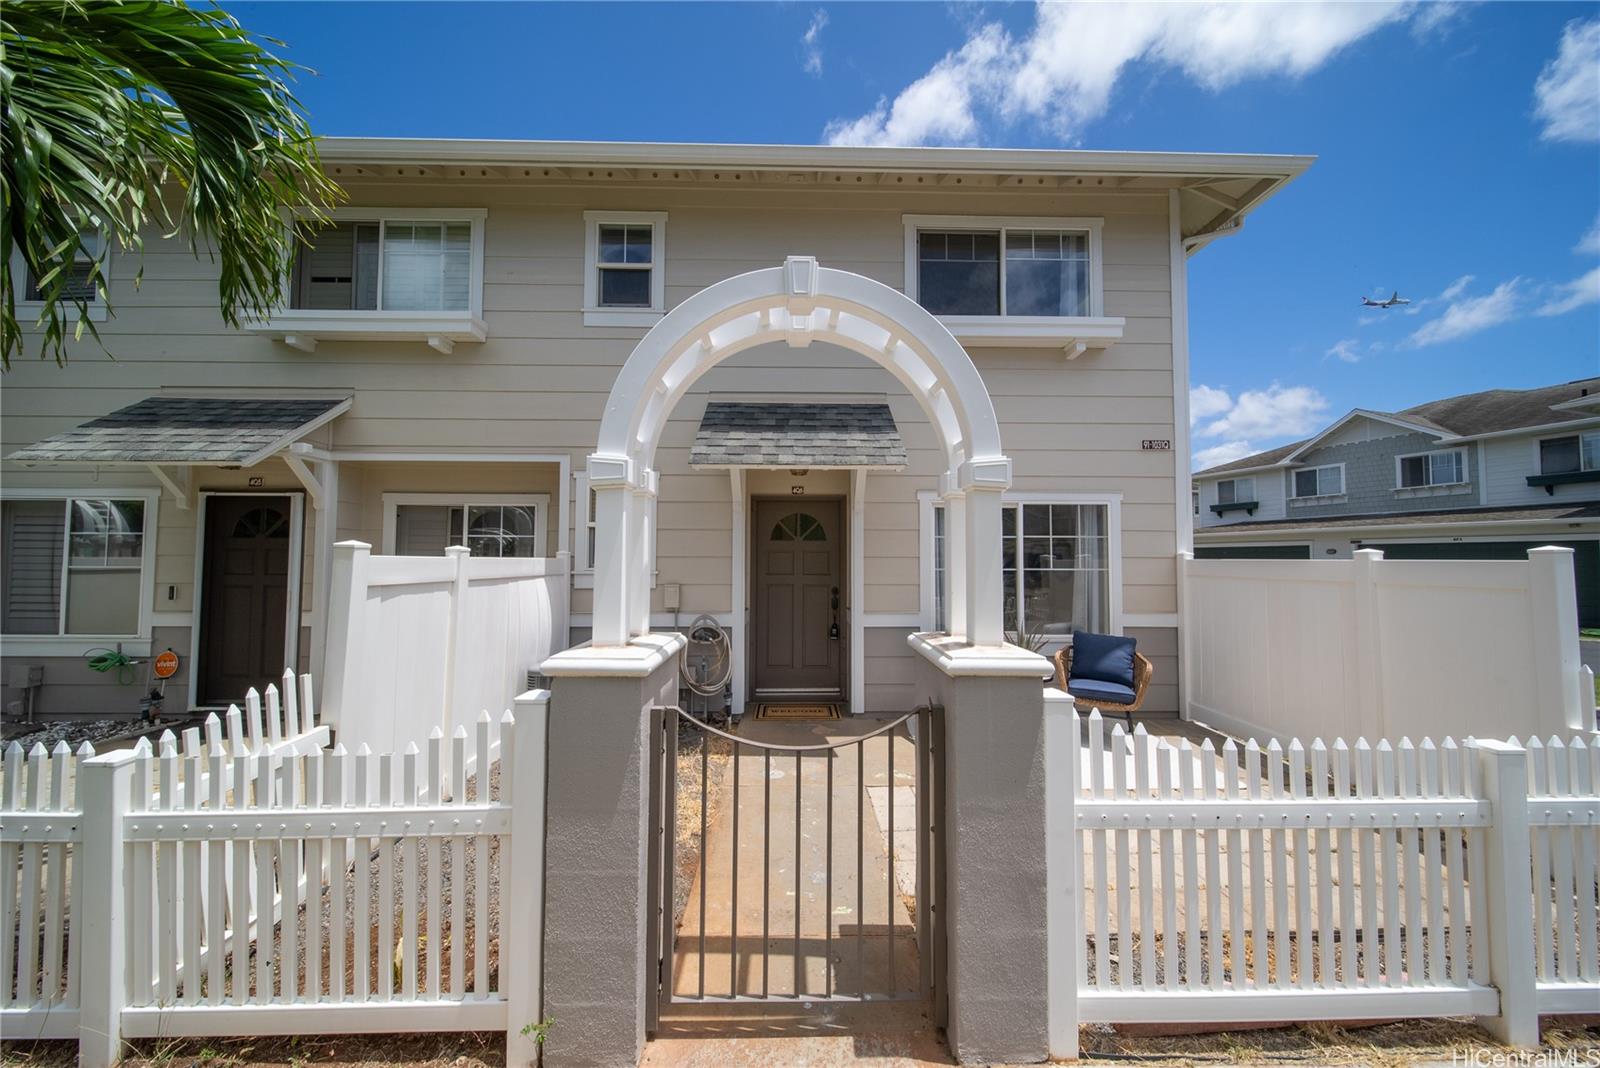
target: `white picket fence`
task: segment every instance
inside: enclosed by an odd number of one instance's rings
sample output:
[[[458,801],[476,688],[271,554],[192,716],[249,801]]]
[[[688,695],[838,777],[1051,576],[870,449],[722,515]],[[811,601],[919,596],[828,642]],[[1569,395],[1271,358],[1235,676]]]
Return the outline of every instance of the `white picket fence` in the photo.
[[[97,757],[87,746],[80,753],[8,750],[0,793],[0,874],[0,1028],[8,1038],[79,1038],[81,1062],[96,1067],[121,1059],[123,1038],[497,1029],[537,1021],[542,886],[544,729],[548,694],[523,694],[498,722],[482,712],[470,733],[461,725],[447,741],[436,727],[422,749],[411,743],[401,754],[326,748],[327,728],[300,729],[296,738],[238,732],[241,716],[231,709],[227,734],[214,716],[203,744],[192,736]],[[534,827],[513,850],[513,827]],[[508,896],[492,911],[489,898],[502,885]],[[525,947],[498,960],[498,945]]]
[[[1536,1039],[1537,1015],[1600,1008],[1600,900],[1600,747],[1577,736],[1566,742],[1412,742],[1255,744],[1171,742],[1075,713],[1063,694],[1047,701],[1052,1055],[1075,1056],[1077,1022],[1265,1022],[1454,1015],[1479,1016],[1510,1042]]]
[[[366,543],[351,540],[334,545],[330,579],[329,624],[324,669],[326,718],[349,747],[365,743],[377,751],[396,750],[441,725],[448,736],[456,723],[468,724],[482,709],[505,709],[527,686],[528,672],[568,645],[568,579],[566,558],[473,558],[466,547],[449,547],[443,557],[374,556]]]

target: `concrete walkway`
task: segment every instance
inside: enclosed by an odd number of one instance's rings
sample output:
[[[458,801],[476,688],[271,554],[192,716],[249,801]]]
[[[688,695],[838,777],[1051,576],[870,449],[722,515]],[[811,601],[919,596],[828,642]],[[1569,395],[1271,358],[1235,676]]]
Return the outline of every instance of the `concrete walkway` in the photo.
[[[677,928],[672,980],[674,996],[692,998],[702,992],[709,997],[776,995],[779,1004],[663,1005],[661,1028],[642,1062],[651,1065],[691,1065],[875,1063],[900,1065],[951,1063],[919,1000],[921,962],[914,927],[916,745],[903,728],[859,745],[797,754],[743,747],[725,771],[728,800],[713,815],[704,856]],[[798,722],[748,721],[739,728],[741,738],[787,745],[808,745],[849,740],[875,731],[892,717],[865,716],[836,721]],[[825,1002],[828,997],[863,991],[910,1000],[862,1005]],[[888,824],[893,808],[895,855],[891,866]]]

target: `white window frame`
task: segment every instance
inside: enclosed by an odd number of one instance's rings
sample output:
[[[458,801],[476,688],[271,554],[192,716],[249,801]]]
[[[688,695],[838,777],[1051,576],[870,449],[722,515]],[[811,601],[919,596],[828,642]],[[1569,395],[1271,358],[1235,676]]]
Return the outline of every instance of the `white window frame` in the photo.
[[[1422,491],[1439,488],[1470,485],[1470,471],[1465,447],[1440,450],[1428,450],[1395,456],[1395,490],[1399,492]],[[1403,484],[1403,460],[1424,456],[1429,457],[1428,468],[1429,481],[1422,484],[1408,486]],[[1433,458],[1452,454],[1459,456],[1460,478],[1449,482],[1433,482]]]
[[[396,551],[398,507],[404,505],[468,508],[472,506],[531,506],[535,508],[537,520],[534,539],[535,557],[543,558],[547,555],[548,529],[550,519],[548,494],[539,493],[519,494],[493,493],[432,493],[386,492],[381,495],[383,510],[382,546],[384,555],[394,555]]]
[[[1542,435],[1534,440],[1533,447],[1534,470],[1536,475],[1560,474],[1556,472],[1544,472],[1542,465],[1542,446],[1544,442],[1575,436],[1579,441],[1579,473],[1600,470],[1600,467],[1583,467],[1583,439],[1587,437],[1600,437],[1600,428],[1590,428],[1588,429],[1579,429],[1564,433]]]
[[[137,630],[131,634],[65,634],[65,623],[70,577],[70,512],[63,528],[61,599],[58,621],[58,633],[53,635],[1,635],[7,655],[58,656],[78,656],[96,645],[121,643],[124,654],[147,657],[150,652],[155,580],[156,543],[159,526],[160,491],[149,489],[105,488],[97,487],[75,489],[33,488],[8,488],[0,496],[2,500],[60,500],[65,511],[74,499],[97,500],[141,500],[145,506],[145,521],[140,562],[139,612]]]
[[[665,314],[666,227],[668,216],[667,212],[590,210],[583,213],[585,238],[584,245],[583,312],[585,326],[650,327]],[[600,304],[599,271],[599,230],[603,225],[650,226],[652,235],[650,306],[646,308],[607,307]]]
[[[590,562],[590,554],[593,550],[596,519],[591,507],[589,481],[585,472],[574,473],[575,507],[573,513],[573,571],[575,588],[592,588],[594,571]]]
[[[1032,504],[1099,505],[1107,508],[1107,560],[1108,582],[1107,628],[1109,633],[1120,635],[1124,632],[1123,598],[1122,492],[1096,493],[1017,491],[1003,492],[1002,503],[1005,507]],[[935,582],[933,549],[935,508],[944,504],[935,490],[918,491],[919,517],[919,585],[921,624],[923,631],[932,631],[937,625],[935,618]],[[1069,643],[1067,635],[1046,635],[1046,649],[1053,649]],[[1010,620],[1005,620],[1005,628],[1010,631]]]
[[[23,299],[28,289],[29,269],[24,260],[21,249],[14,247],[10,259],[12,279],[19,297],[14,303],[18,325],[25,329],[31,326],[47,306],[45,301]],[[87,318],[94,322],[105,322],[109,314],[104,294],[109,285],[112,256],[112,242],[103,234],[99,235],[101,274],[95,298],[87,303]],[[80,316],[78,307],[70,301],[59,301],[69,321],[77,321]],[[80,255],[75,262],[92,262],[94,258]]]
[[[909,214],[902,217],[905,230],[905,293],[920,304],[919,283],[918,234],[922,231],[998,232],[1000,241],[999,319],[1010,322],[1039,320],[1054,322],[1100,317],[1104,315],[1103,256],[1103,217],[1025,217],[1003,216],[917,215]],[[1079,231],[1087,235],[1089,247],[1089,312],[1087,316],[1010,316],[1006,310],[1005,263],[1005,236],[1011,230]],[[994,318],[990,316],[939,316],[943,319],[958,321]]]
[[[376,223],[380,226],[378,249],[377,300],[381,304],[383,297],[384,228],[390,223],[426,222],[468,224],[471,229],[470,267],[467,308],[444,310],[383,309],[298,309],[290,307],[294,282],[292,269],[284,278],[282,293],[282,311],[292,315],[337,318],[354,316],[391,319],[416,316],[466,316],[481,318],[483,308],[484,238],[487,208],[372,208],[340,207],[327,212],[331,222]]]
[[[1330,500],[1345,497],[1347,492],[1345,464],[1341,463],[1326,464],[1297,468],[1289,472],[1290,488],[1290,499],[1295,501]],[[1306,471],[1317,472],[1318,492],[1311,494],[1302,495],[1297,492],[1297,484],[1298,476]],[[1321,492],[1321,471],[1337,469],[1339,473],[1339,490],[1331,492]]]

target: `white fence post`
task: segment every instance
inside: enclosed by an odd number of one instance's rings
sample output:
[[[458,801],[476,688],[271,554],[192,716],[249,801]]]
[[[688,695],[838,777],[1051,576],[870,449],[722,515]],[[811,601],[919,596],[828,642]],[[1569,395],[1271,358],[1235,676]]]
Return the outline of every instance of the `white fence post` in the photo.
[[[1480,1023],[1509,1046],[1529,1048],[1539,1044],[1531,875],[1527,756],[1523,748],[1505,742],[1477,740],[1484,795],[1491,804],[1491,819],[1484,831],[1486,871],[1489,982],[1499,991],[1499,1016],[1480,1018]]]
[[[511,832],[504,841],[510,855],[502,857],[502,886],[516,888],[514,893],[501,893],[501,959],[505,968],[506,1034],[506,1064],[512,1068],[538,1064],[541,1055],[535,1032],[523,1030],[543,1022],[542,981],[546,791],[546,751],[550,690],[532,690],[515,697],[515,722],[502,721],[500,789],[511,805]],[[478,772],[487,783],[487,768]]]
[[[345,711],[359,707],[360,694],[353,692],[356,682],[351,658],[361,654],[356,645],[363,620],[371,545],[358,541],[344,541],[334,545],[331,566],[324,659],[322,719],[336,729],[349,730],[343,718]]]
[[[1386,738],[1390,724],[1384,702],[1384,688],[1382,684],[1382,636],[1379,632],[1380,612],[1377,598],[1378,568],[1385,558],[1381,550],[1361,549],[1353,552],[1353,592],[1355,657],[1346,668],[1355,670],[1348,692],[1359,695],[1361,731],[1365,737]]]
[[[1584,695],[1580,694],[1580,661],[1573,549],[1564,547],[1542,547],[1529,550],[1527,554],[1530,566],[1529,589],[1537,700],[1571,730],[1591,730],[1594,726],[1583,722]]]
[[[458,665],[469,662],[472,651],[462,648],[471,636],[464,618],[468,602],[470,548],[460,545],[447,547],[444,551],[454,564],[450,601],[450,615],[444,652],[444,706],[441,727],[445,735],[450,735],[458,718],[463,721],[471,713],[462,704],[460,691],[463,682],[458,676]]]
[[[1191,705],[1193,698],[1192,688],[1194,675],[1192,629],[1194,625],[1192,600],[1190,590],[1191,577],[1190,572],[1195,557],[1193,551],[1180,551],[1177,555],[1177,587],[1179,630],[1178,706],[1181,718],[1187,721],[1193,719]]]
[[[80,765],[78,787],[82,817],[82,864],[74,863],[74,875],[93,873],[81,883],[82,918],[75,917],[74,938],[82,940],[79,1026],[79,1063],[87,1068],[105,1068],[122,1060],[121,1013],[127,1002],[125,958],[127,910],[125,886],[124,814],[129,810],[135,751],[125,751],[92,758]]]
[[[1078,722],[1073,699],[1064,691],[1052,688],[1044,691],[1044,728],[1046,813],[1047,957],[1048,1054],[1054,1060],[1077,1060],[1079,1053],[1077,993],[1078,958],[1084,949],[1078,921],[1084,910],[1075,806],[1078,794]]]

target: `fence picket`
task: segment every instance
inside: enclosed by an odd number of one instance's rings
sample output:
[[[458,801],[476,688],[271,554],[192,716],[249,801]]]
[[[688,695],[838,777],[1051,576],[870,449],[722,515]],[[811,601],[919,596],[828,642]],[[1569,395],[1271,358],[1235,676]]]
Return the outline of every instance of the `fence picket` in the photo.
[[[1303,989],[1312,986],[1313,972],[1311,958],[1313,931],[1312,893],[1310,875],[1310,832],[1300,823],[1285,835],[1291,840],[1294,859],[1293,891],[1294,897],[1294,928],[1292,935],[1294,973],[1297,986]],[[1293,739],[1289,747],[1290,769],[1289,793],[1292,798],[1303,801],[1306,797],[1306,765],[1305,750],[1299,739]]]
[[[418,854],[417,841],[408,835],[400,841],[403,923],[401,993],[406,1001],[415,1000],[417,992],[418,952]],[[403,754],[401,777],[401,804],[410,807],[418,804],[420,785],[418,768],[419,750],[415,742],[410,742]]]
[[[270,1003],[275,997],[274,977],[276,970],[275,916],[277,892],[275,881],[274,843],[265,827],[262,834],[253,842],[256,877],[256,938],[255,1001],[260,1004]],[[265,747],[255,750],[255,813],[263,822],[268,818],[265,813],[274,807],[274,762],[271,753]]]
[[[1583,826],[1573,819],[1569,829],[1572,840],[1572,850],[1576,860],[1575,873],[1577,877],[1575,915],[1579,938],[1577,962],[1579,980],[1586,983],[1600,982],[1600,948],[1597,944],[1597,929],[1600,925],[1596,880],[1591,873],[1600,872],[1600,865],[1597,861],[1597,828]],[[1588,797],[1600,793],[1600,779],[1595,775],[1594,752],[1580,736],[1574,738],[1569,748],[1570,770],[1570,792],[1572,797]]]
[[[1158,926],[1154,908],[1153,853],[1156,847],[1155,835],[1148,828],[1132,832],[1132,839],[1138,854],[1137,877],[1139,885],[1138,910],[1140,972],[1142,983],[1153,986],[1157,981],[1155,950]],[[1135,792],[1138,799],[1148,800],[1150,796],[1150,772],[1152,757],[1151,739],[1143,724],[1138,724],[1133,731]]]
[[[325,878],[325,858],[328,840],[319,836],[305,838],[303,848],[305,889],[305,914],[304,981],[305,999],[314,1002],[322,997],[323,927],[323,889]],[[323,806],[324,762],[322,750],[313,750],[304,756],[304,787],[306,808],[319,808]],[[285,691],[286,699],[293,704],[292,674]],[[295,709],[286,707],[286,715],[292,724],[297,716]]]
[[[1468,917],[1465,901],[1466,888],[1464,882],[1463,857],[1465,832],[1457,828],[1446,828],[1443,841],[1447,903],[1448,929],[1444,940],[1449,964],[1449,980],[1458,985],[1466,981],[1468,957],[1466,945]],[[1464,758],[1465,751],[1457,746],[1453,739],[1447,737],[1440,746],[1444,789],[1448,796],[1463,797],[1466,793]]]
[[[1096,986],[1110,987],[1109,947],[1110,943],[1108,890],[1107,833],[1103,827],[1095,827],[1090,830],[1094,884],[1094,912]],[[1098,710],[1091,709],[1087,723],[1089,742],[1089,788],[1094,799],[1105,798],[1105,744],[1102,719]]]
[[[1398,831],[1390,830],[1379,831],[1380,855],[1380,886],[1382,901],[1383,933],[1382,975],[1386,986],[1398,986],[1403,973],[1401,921],[1401,901],[1399,877],[1400,848]],[[1386,739],[1380,741],[1377,750],[1378,771],[1377,778],[1377,796],[1384,798],[1398,797],[1396,758],[1392,747]]]
[[[327,991],[334,1004],[344,1000],[346,982],[347,926],[346,880],[349,870],[349,853],[354,839],[340,836],[332,838],[329,845],[328,882],[330,899],[328,909],[329,922]],[[348,753],[341,742],[334,747],[327,762],[327,783],[326,796],[332,809],[350,808]]]
[[[1184,953],[1185,985],[1188,989],[1215,988],[1220,982],[1220,977],[1214,974],[1209,977],[1209,982],[1203,983],[1201,963],[1202,927],[1198,890],[1200,875],[1198,864],[1198,835],[1184,834],[1181,838],[1183,853],[1182,861],[1184,906],[1186,925]],[[1198,756],[1188,739],[1182,739],[1179,753],[1180,789],[1183,799],[1192,799],[1197,796],[1196,781],[1196,767]],[[1212,938],[1217,936],[1213,927]]]
[[[23,984],[16,980],[15,946],[18,936],[19,890],[18,875],[22,845],[0,837],[0,863],[3,867],[3,876],[0,880],[0,1009],[14,1003],[13,988]],[[5,749],[4,766],[4,809],[9,812],[22,810],[21,793],[24,777],[24,752],[19,742],[14,741]]]
[[[376,951],[377,993],[379,1000],[388,1001],[394,994],[397,951],[395,917],[395,856],[399,846],[395,840],[380,837],[377,844],[380,858],[379,875],[380,931],[381,937]],[[394,754],[384,753],[379,758],[379,795],[388,806],[397,807],[402,803],[399,794],[399,783],[394,773]]]
[[[1114,861],[1117,895],[1116,936],[1118,969],[1118,986],[1125,991],[1131,988],[1134,957],[1131,942],[1132,927],[1130,881],[1134,866],[1130,854],[1130,833],[1124,825],[1114,831]],[[1119,801],[1127,799],[1128,791],[1128,747],[1125,733],[1121,724],[1115,724],[1111,732],[1112,772],[1113,795]]]
[[[187,839],[180,846],[182,889],[179,913],[182,932],[182,959],[180,975],[182,986],[182,1004],[199,1003],[201,983],[201,946],[204,923],[202,878],[201,843],[196,839]],[[194,818],[203,815],[204,796],[200,788],[202,762],[198,728],[185,731],[186,754],[182,761],[184,782],[183,809]]]
[[[1408,826],[1400,832],[1400,869],[1403,893],[1403,940],[1405,977],[1412,981],[1419,980],[1425,973],[1425,963],[1423,959],[1420,874],[1418,868],[1420,857],[1420,846],[1417,830]],[[1398,797],[1415,798],[1420,796],[1419,764],[1417,750],[1409,738],[1402,737],[1398,752]]]
[[[373,857],[373,839],[363,834],[355,838],[353,862],[355,879],[354,886],[352,945],[352,974],[351,995],[356,1002],[366,1002],[373,995],[370,968],[376,940],[370,914],[371,891],[371,868]],[[354,771],[354,797],[359,806],[374,806],[377,781],[373,771],[373,753],[364,741],[356,748]]]
[[[464,979],[466,930],[463,921],[468,911],[464,899],[466,892],[466,837],[460,836],[450,838],[451,873],[449,898],[450,996],[458,998],[464,993]],[[467,733],[464,725],[457,725],[451,737],[451,772],[450,781],[451,803],[457,805],[465,804],[467,787],[466,766]]]
[[[61,997],[61,971],[63,959],[63,908],[66,884],[63,870],[67,851],[66,844],[52,843],[46,849],[44,860],[45,869],[43,949],[40,1000],[47,1005],[59,1004]],[[63,739],[57,742],[50,754],[49,791],[45,810],[56,813],[66,812],[65,790],[70,750]]]
[[[1437,827],[1423,829],[1423,875],[1422,892],[1427,908],[1427,916],[1425,933],[1427,950],[1427,979],[1436,985],[1445,982],[1445,925],[1443,905],[1446,895],[1442,885],[1441,830]],[[1425,738],[1421,746],[1422,798],[1431,799],[1441,798],[1440,752],[1431,739]]]
[[[1362,929],[1361,934],[1360,969],[1365,986],[1376,986],[1380,977],[1378,909],[1379,878],[1378,873],[1378,855],[1381,848],[1381,833],[1373,825],[1356,832],[1360,848],[1360,872],[1359,879]],[[1356,796],[1376,797],[1376,755],[1364,738],[1358,738],[1356,749]]]
[[[1354,987],[1358,982],[1356,893],[1355,878],[1355,832],[1343,822],[1337,832],[1338,848],[1338,903],[1339,947],[1333,958],[1338,968],[1325,968],[1324,981],[1330,985],[1336,980],[1345,987]],[[1342,800],[1349,798],[1352,784],[1350,750],[1343,738],[1336,740],[1333,752],[1333,795]]]

